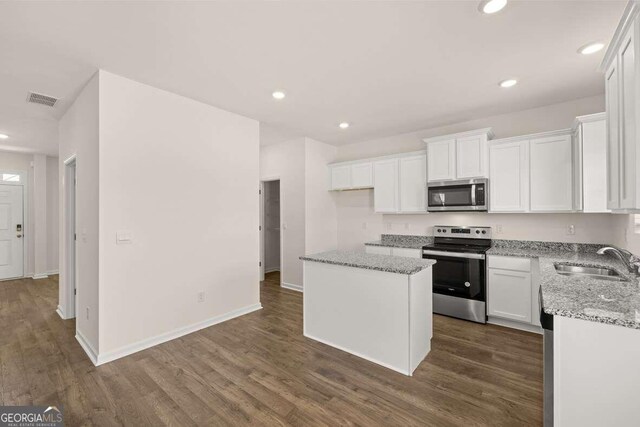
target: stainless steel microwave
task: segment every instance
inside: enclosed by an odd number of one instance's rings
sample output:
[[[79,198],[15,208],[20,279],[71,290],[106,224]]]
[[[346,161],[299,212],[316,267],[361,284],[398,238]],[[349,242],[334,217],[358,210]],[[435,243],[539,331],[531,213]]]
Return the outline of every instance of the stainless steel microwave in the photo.
[[[488,211],[488,181],[485,177],[476,179],[449,181],[429,182],[427,186],[427,210],[431,212],[448,211]]]

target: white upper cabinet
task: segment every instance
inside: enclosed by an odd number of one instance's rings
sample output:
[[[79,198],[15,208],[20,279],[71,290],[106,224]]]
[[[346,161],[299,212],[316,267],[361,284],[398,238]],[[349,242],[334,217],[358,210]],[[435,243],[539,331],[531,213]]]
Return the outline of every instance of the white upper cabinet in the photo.
[[[427,157],[424,153],[420,155],[399,158],[400,178],[399,182],[400,200],[400,211],[404,213],[419,212],[426,212],[426,207]]]
[[[490,164],[489,182],[490,212],[527,212],[529,208],[529,140],[498,143],[491,142],[489,148]]]
[[[607,129],[605,112],[591,115],[577,117],[575,122],[573,139],[575,164],[574,173],[574,210],[590,213],[603,213],[610,212],[607,207]]]
[[[402,154],[392,157],[379,159],[374,162],[374,211],[381,213],[426,213],[426,154],[422,152]]]
[[[484,177],[488,176],[488,152],[487,143],[493,136],[491,129],[487,128],[466,132],[424,139],[427,146],[428,182]]]
[[[452,180],[456,178],[455,167],[456,163],[455,158],[455,139],[448,140],[438,141],[427,144],[428,170],[428,180],[433,181]]]
[[[398,182],[398,158],[391,158],[389,159],[379,160],[374,162],[374,208],[375,212],[386,213],[396,213],[399,211]]]
[[[343,190],[369,188],[373,188],[373,163],[370,161],[358,161],[356,162],[350,162],[338,163],[329,165],[329,190]]]
[[[635,212],[640,210],[640,152],[637,139],[637,128],[640,123],[640,110],[638,106],[640,99],[640,53],[637,39],[640,35],[640,2],[629,2],[604,58],[601,69],[605,74],[607,137],[607,206],[614,211]]]
[[[330,168],[330,189],[336,190],[347,189],[351,187],[351,165],[337,165]]]
[[[481,177],[486,177],[488,173],[487,169],[488,157],[487,140],[488,142],[487,134],[483,134],[464,137],[456,138],[456,175],[457,179]]]
[[[530,139],[530,208],[532,212],[546,212],[569,211],[573,210],[573,181],[572,158],[573,152],[572,139],[570,134]]]
[[[363,163],[356,163],[351,165],[351,186],[354,188],[369,188],[373,187],[373,166],[372,162],[365,162]]]

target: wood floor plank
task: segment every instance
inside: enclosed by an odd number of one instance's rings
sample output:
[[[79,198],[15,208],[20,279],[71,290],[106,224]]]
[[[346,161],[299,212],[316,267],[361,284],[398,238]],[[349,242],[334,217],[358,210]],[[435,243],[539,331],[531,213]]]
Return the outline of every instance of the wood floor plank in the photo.
[[[488,325],[481,325],[441,316],[434,316],[434,334],[431,353],[410,378],[302,336],[302,294],[280,287],[279,273],[268,273],[261,285],[262,310],[214,326],[98,367],[93,366],[75,339],[75,321],[60,319],[55,312],[58,296],[58,276],[38,280],[24,279],[0,283],[0,402],[5,405],[63,405],[67,425],[193,426],[197,425],[352,426],[477,426],[542,425],[542,341],[539,335]]]

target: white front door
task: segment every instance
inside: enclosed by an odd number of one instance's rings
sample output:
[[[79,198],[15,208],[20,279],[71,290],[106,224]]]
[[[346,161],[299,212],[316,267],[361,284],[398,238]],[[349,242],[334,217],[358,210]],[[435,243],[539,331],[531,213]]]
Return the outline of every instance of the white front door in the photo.
[[[14,278],[23,276],[23,251],[24,233],[23,210],[23,186],[15,185],[0,185],[0,279]]]

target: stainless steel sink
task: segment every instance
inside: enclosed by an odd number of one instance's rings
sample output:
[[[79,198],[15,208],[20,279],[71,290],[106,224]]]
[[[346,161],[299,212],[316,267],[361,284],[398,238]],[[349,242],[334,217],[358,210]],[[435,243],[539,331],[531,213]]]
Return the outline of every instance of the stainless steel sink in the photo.
[[[584,266],[554,263],[557,273],[562,275],[582,277],[587,276],[602,280],[619,281],[627,281],[627,279],[619,274],[616,270],[604,267],[592,266]]]

